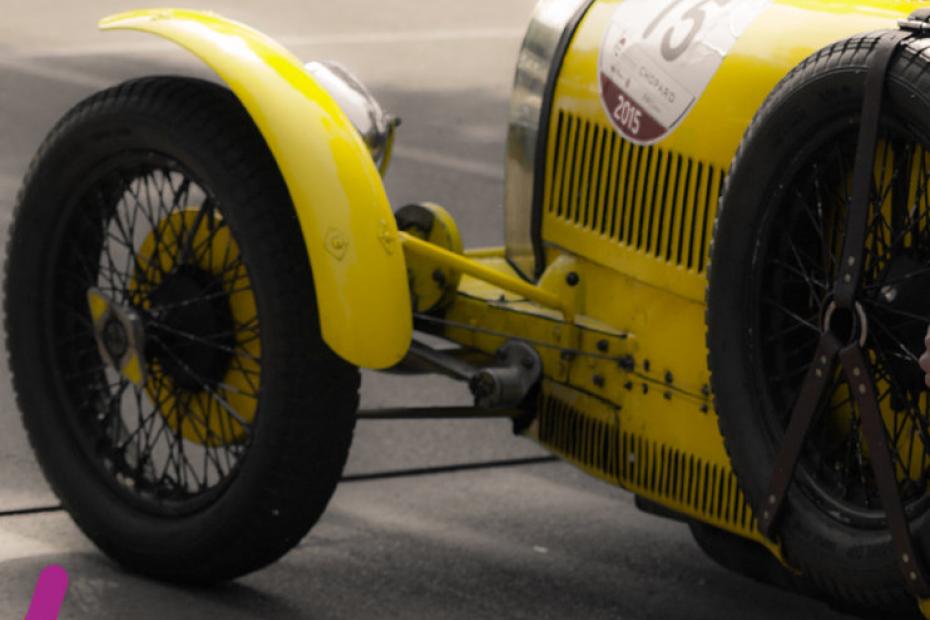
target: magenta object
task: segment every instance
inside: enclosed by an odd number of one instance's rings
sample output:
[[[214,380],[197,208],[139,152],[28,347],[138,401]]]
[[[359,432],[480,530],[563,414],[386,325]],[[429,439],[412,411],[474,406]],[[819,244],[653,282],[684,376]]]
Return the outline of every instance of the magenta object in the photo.
[[[68,575],[65,569],[58,565],[49,565],[42,570],[35,587],[28,611],[25,616],[25,620],[55,620],[58,616],[67,591],[68,583]]]

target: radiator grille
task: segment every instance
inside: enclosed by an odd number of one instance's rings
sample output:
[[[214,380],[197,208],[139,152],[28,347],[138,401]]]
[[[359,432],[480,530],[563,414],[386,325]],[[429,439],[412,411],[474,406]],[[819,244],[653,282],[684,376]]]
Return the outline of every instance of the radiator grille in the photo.
[[[619,426],[615,417],[601,419],[586,415],[558,399],[544,394],[539,414],[539,436],[540,442],[552,448],[564,456],[587,468],[594,470],[599,476],[615,482],[619,481],[620,469],[620,441]]]
[[[624,140],[613,128],[560,110],[557,115],[554,129],[552,159],[548,162],[549,180],[546,209],[548,214],[655,257],[700,273],[705,270],[710,232],[725,174],[712,165],[653,146],[643,147]]]
[[[698,457],[636,434],[620,430],[617,418],[601,419],[584,413],[550,395],[543,395],[539,414],[539,440],[555,452],[606,479],[633,491],[664,500],[664,504],[682,511],[701,514],[710,520],[724,523],[735,529],[749,530],[755,527],[751,510],[731,468],[708,463]]]

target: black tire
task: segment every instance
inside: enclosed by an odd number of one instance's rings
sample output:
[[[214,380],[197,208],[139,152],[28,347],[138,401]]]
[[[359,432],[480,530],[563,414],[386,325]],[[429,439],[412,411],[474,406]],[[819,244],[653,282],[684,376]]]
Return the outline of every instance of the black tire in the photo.
[[[849,158],[854,151],[863,96],[865,70],[879,34],[874,33],[839,42],[811,56],[787,76],[771,94],[748,129],[727,180],[714,233],[707,302],[709,364],[720,425],[735,470],[756,513],[760,515],[775,456],[802,377],[812,359],[833,277],[836,249],[844,220]],[[830,598],[866,608],[909,613],[916,607],[906,589],[868,470],[868,453],[862,449],[856,411],[838,399],[820,402],[820,415],[805,448],[778,531],[786,558]],[[930,239],[924,222],[929,210],[926,200],[914,198],[916,208],[900,226],[916,226],[914,236],[891,235],[884,268],[877,234],[870,237],[869,264],[859,298],[871,322],[866,347],[891,395],[883,404],[893,416],[910,416],[912,427],[926,423],[927,408],[918,367],[908,356],[919,354],[927,321],[916,320],[930,313],[919,300],[910,317],[893,323],[885,318],[903,310],[891,306],[911,298],[926,297],[925,265],[930,261]],[[882,118],[882,152],[891,154],[888,184],[908,182],[893,189],[894,201],[908,193],[914,178],[926,191],[925,176],[911,174],[904,163],[923,154],[930,141],[930,58],[923,47],[911,42],[902,49],[891,66]],[[899,476],[915,538],[924,558],[930,559],[930,515],[926,483],[918,483],[926,468],[917,473]],[[906,275],[910,284],[889,275],[907,269],[905,257],[916,265]],[[879,298],[884,281],[902,295]],[[834,398],[845,387],[843,378],[834,376]],[[870,221],[884,226],[873,200]],[[906,342],[905,348],[887,353],[893,339]],[[788,252],[800,254],[790,276]],[[928,445],[922,439],[917,448],[926,456]]]
[[[744,538],[707,524],[695,521],[688,521],[689,529],[697,545],[708,558],[727,570],[756,581],[785,589],[803,592],[807,591],[805,582],[785,568],[765,547],[754,541]]]
[[[838,599],[829,592],[821,591],[804,575],[793,572],[780,563],[766,548],[755,542],[707,524],[695,521],[689,521],[689,528],[693,538],[700,549],[707,557],[721,567],[733,573],[764,584],[802,595],[822,598],[832,607],[842,613],[850,614],[863,620],[887,620],[889,614],[883,609],[868,609],[847,600]],[[922,620],[923,616],[915,609],[903,609],[901,613],[895,615],[895,620]]]
[[[133,571],[172,581],[205,582],[233,578],[271,563],[299,542],[323,512],[340,477],[353,434],[360,373],[329,350],[320,336],[310,265],[290,197],[271,154],[248,114],[230,91],[208,82],[184,78],[158,77],[132,81],[94,95],[71,110],[51,132],[34,159],[20,192],[7,252],[5,288],[6,336],[15,393],[32,446],[47,480],[79,527],[106,553]],[[143,214],[143,203],[164,222],[179,210],[204,213],[209,223],[191,225],[187,251],[150,231],[155,244],[146,269],[164,270],[147,285],[137,258],[119,279],[110,272],[110,292],[146,317],[146,356],[151,355],[150,373],[162,373],[155,398],[148,383],[137,389],[105,367],[87,325],[89,313],[82,289],[107,279],[101,252],[113,251],[105,233],[124,213]],[[159,306],[151,301],[181,269],[186,283],[205,281],[197,293],[174,293],[179,301]],[[252,392],[226,384],[243,363],[247,340],[261,347],[250,366]],[[191,342],[167,344],[169,330],[184,331],[195,310],[209,317],[210,333],[191,330]],[[231,297],[240,285],[249,291],[257,315],[246,324],[233,316]],[[229,238],[221,272],[190,275],[206,260],[213,266],[215,245]],[[130,433],[133,393],[136,401],[152,400],[151,413],[141,403],[136,409],[141,425]],[[160,173],[159,205],[140,188],[157,185]],[[233,424],[233,414],[248,408],[249,418]],[[150,260],[159,252],[172,255],[167,263]],[[202,193],[201,203],[190,204],[194,186]],[[216,321],[228,321],[221,341]],[[193,235],[207,225],[206,242]],[[77,365],[85,376],[77,380],[70,369]],[[130,231],[125,238],[135,245],[139,234]],[[216,431],[223,424],[235,426],[235,431]],[[168,360],[185,358],[172,370]],[[254,337],[239,340],[244,328]],[[204,437],[189,441],[189,431]]]

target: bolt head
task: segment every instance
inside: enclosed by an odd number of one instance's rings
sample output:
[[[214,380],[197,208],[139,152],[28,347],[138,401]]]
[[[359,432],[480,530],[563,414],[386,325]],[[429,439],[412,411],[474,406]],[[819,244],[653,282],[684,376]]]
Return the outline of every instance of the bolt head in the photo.
[[[102,328],[102,340],[107,351],[114,361],[119,361],[126,352],[129,346],[129,337],[123,324],[117,319],[111,316]]]
[[[881,288],[880,293],[883,299],[888,303],[893,303],[896,299],[898,295],[898,291],[897,287],[886,285]]]

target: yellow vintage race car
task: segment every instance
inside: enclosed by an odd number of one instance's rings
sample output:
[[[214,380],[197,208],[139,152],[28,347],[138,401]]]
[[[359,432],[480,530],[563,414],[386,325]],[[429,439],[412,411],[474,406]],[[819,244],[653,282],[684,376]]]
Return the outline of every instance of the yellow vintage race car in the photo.
[[[686,521],[704,550],[725,566],[856,609],[899,617],[930,610],[930,406],[919,359],[930,313],[930,3],[878,0],[541,0],[517,61],[506,152],[506,247],[464,250],[455,222],[441,206],[424,202],[391,208],[382,183],[398,124],[348,71],[336,63],[303,63],[265,35],[214,14],[174,9],[135,11],[103,19],[100,28],[141,30],[176,42],[211,66],[225,86],[183,77],[147,77],[120,84],[79,103],[52,130],[34,160],[19,195],[6,266],[6,330],[14,383],[30,439],[49,482],[81,529],[104,551],[134,571],[191,583],[233,578],[273,562],[298,542],[322,514],[342,472],[357,417],[512,417],[515,429],[596,477],[634,492],[642,509]],[[359,368],[443,373],[468,383],[475,407],[358,412]],[[434,349],[415,333],[442,337],[459,347]]]

